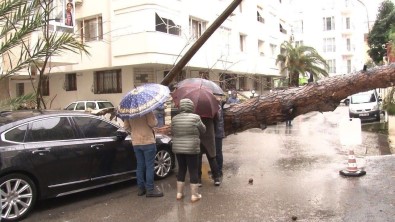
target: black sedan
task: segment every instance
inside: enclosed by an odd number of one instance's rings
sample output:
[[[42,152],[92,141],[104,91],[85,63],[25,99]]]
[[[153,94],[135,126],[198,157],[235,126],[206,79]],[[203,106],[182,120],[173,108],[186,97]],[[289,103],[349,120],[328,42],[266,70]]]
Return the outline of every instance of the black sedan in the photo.
[[[49,111],[27,110],[26,111],[0,112],[0,183],[2,206],[1,221],[17,221],[27,216],[33,207],[36,200],[61,196],[116,183],[135,178],[136,168],[136,162],[130,136],[122,133],[119,126],[101,117],[89,114],[67,111]],[[169,175],[174,167],[174,156],[171,150],[171,138],[157,133],[156,137],[157,145],[157,153],[155,163],[155,175],[157,179],[163,178]]]

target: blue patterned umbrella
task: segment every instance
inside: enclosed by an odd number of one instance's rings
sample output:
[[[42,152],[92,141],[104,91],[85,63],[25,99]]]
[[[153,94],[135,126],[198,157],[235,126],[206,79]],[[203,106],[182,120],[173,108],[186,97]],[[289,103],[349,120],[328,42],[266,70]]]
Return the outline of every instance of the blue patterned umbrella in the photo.
[[[166,102],[169,97],[170,93],[170,89],[166,86],[154,83],[149,83],[137,87],[130,91],[124,96],[119,105],[117,109],[117,115],[123,119],[133,118],[142,116],[154,110],[165,102]]]

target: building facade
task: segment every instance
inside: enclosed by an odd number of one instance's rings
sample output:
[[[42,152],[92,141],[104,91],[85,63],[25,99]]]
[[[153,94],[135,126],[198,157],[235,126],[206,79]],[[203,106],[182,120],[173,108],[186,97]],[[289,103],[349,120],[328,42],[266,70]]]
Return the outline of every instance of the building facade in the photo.
[[[125,93],[134,87],[147,82],[159,83],[179,59],[226,8],[233,1],[229,0],[169,0],[165,1],[153,0],[71,0],[55,0],[54,4],[56,17],[51,22],[54,30],[77,33],[82,41],[88,44],[91,56],[68,53],[52,58],[49,64],[45,92],[46,100],[51,102],[46,107],[53,109],[63,108],[74,100],[108,100],[117,105]],[[254,90],[259,94],[273,87],[274,78],[285,78],[275,63],[281,43],[290,38],[290,26],[288,20],[289,5],[284,1],[256,0],[243,0],[228,19],[222,24],[192,58],[175,81],[193,77],[203,77],[218,83],[226,91],[231,89],[244,90]],[[31,76],[21,74],[7,79],[6,85],[11,98],[31,92],[37,77],[33,72]],[[68,14],[68,3],[72,3],[72,12]]]
[[[329,66],[329,72],[330,76],[347,74],[362,70],[364,65],[368,62],[369,58],[367,52],[368,48],[366,39],[371,25],[370,22],[375,20],[375,16],[363,1],[355,0],[327,0],[311,1],[302,0],[290,2],[294,9],[292,29],[296,44],[302,44],[314,47],[317,51],[327,62]],[[304,6],[309,5],[308,9]]]

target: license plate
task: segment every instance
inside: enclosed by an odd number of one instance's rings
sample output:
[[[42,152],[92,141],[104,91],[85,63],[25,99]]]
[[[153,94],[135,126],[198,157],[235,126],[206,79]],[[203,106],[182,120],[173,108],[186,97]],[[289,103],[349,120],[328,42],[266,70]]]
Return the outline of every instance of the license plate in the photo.
[[[363,114],[359,114],[359,116],[369,116],[369,114],[367,113],[361,113]]]

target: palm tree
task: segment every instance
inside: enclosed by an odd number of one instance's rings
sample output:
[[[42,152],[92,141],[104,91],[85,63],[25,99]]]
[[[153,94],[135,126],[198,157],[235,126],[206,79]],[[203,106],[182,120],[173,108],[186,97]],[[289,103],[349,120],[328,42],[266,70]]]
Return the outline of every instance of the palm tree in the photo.
[[[54,0],[2,0],[0,3],[0,40],[2,44],[0,46],[0,54],[7,65],[5,70],[0,75],[0,81],[5,78],[10,77],[20,70],[27,69],[31,67],[35,67],[39,74],[37,87],[34,85],[37,107],[38,109],[46,107],[41,91],[44,77],[44,74],[49,74],[46,69],[51,58],[66,52],[73,52],[80,55],[82,52],[88,55],[87,45],[79,41],[76,34],[66,32],[50,31],[51,26],[50,21],[53,20],[53,4]],[[41,32],[35,40],[31,38],[33,32]]]
[[[281,53],[277,57],[276,64],[281,63],[281,71],[287,70],[289,75],[289,86],[299,86],[299,74],[306,75],[308,73],[315,78],[325,77],[329,75],[327,71],[328,67],[326,62],[318,53],[313,47],[305,46],[294,46],[291,42],[285,41],[280,45]]]

